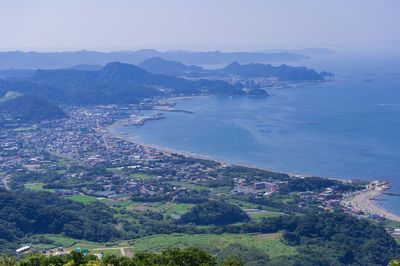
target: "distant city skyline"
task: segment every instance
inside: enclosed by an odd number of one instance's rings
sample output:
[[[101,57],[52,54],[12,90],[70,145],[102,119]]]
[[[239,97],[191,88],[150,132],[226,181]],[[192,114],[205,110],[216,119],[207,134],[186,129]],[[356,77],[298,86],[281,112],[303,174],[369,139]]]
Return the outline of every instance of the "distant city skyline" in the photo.
[[[113,1],[101,0],[61,0],[57,1],[45,0],[20,0],[12,1],[0,0],[0,32],[1,36],[0,51],[16,50],[31,51],[95,50],[102,51],[133,50],[148,48],[163,50],[175,49],[198,50],[213,50],[217,49],[226,51],[318,47],[332,48],[357,47],[364,44],[370,47],[383,44],[395,47],[400,41],[400,18],[398,14],[400,7],[400,0],[355,0],[351,1],[341,0],[330,1],[312,0],[293,0],[275,1],[253,0],[245,1],[235,0],[203,1],[181,0],[153,0],[139,1],[117,0]]]

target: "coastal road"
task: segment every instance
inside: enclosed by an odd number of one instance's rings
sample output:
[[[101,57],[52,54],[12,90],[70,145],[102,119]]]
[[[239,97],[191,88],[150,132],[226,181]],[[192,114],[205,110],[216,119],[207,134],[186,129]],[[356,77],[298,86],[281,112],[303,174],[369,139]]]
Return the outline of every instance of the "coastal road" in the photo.
[[[96,131],[99,133],[102,138],[104,143],[107,150],[109,149],[109,146],[106,139],[104,134],[102,133],[102,129],[99,124],[99,120],[97,118],[96,123],[97,127]]]

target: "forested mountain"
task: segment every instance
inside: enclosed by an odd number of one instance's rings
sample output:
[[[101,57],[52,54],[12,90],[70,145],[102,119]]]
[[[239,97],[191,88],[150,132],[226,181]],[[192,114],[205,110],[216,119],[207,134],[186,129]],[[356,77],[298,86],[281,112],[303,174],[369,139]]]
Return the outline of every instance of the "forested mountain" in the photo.
[[[7,101],[0,106],[0,108],[14,118],[26,121],[40,121],[46,119],[54,119],[66,116],[55,104],[74,105],[112,104],[131,104],[138,103],[147,98],[201,95],[220,95],[231,96],[236,95],[269,96],[264,90],[255,89],[243,91],[244,84],[230,84],[222,80],[231,76],[238,76],[244,78],[266,78],[275,77],[285,81],[296,81],[323,80],[322,76],[315,71],[304,67],[292,67],[284,65],[276,67],[270,65],[256,64],[241,65],[236,61],[219,70],[207,70],[197,66],[187,66],[181,63],[157,58],[153,58],[145,61],[139,66],[115,62],[107,64],[99,70],[100,66],[96,65],[79,65],[69,69],[47,70],[36,70],[33,75],[28,71],[15,72],[15,78],[0,81],[0,97],[9,92],[16,92],[26,96]],[[28,74],[32,76],[27,78],[16,78]],[[181,78],[177,76],[184,76],[192,79]]]
[[[65,52],[24,52],[18,51],[0,52],[0,69],[8,69],[13,68],[18,69],[22,68],[35,69],[43,68],[50,69],[69,68],[80,64],[93,65],[105,65],[111,62],[118,61],[131,64],[138,64],[147,59],[154,57],[160,57],[169,60],[173,60],[182,62],[186,64],[210,65],[215,64],[226,64],[233,61],[238,61],[242,63],[255,62],[278,62],[305,59],[309,57],[300,53],[294,53],[285,51],[281,52],[231,52],[211,51],[205,52],[175,51],[160,52],[152,49],[142,49],[144,50],[131,51],[109,52],[111,53],[81,50],[83,51]]]
[[[101,203],[94,203],[86,206],[80,203],[60,198],[47,192],[10,192],[0,189],[0,244],[2,252],[9,249],[15,249],[19,243],[20,239],[27,234],[55,233],[56,234],[61,233],[74,238],[105,242],[119,235],[114,226],[115,221],[110,209]]]
[[[31,78],[27,79],[0,81],[0,87],[2,92],[15,91],[24,94],[40,94],[57,103],[68,104],[120,104],[137,103],[146,98],[151,98],[159,96],[196,95],[202,94],[223,95],[245,95],[244,91],[239,86],[234,86],[222,81],[214,81],[203,79],[193,81],[169,76],[152,74],[138,67],[133,65],[116,62],[105,65],[100,71],[91,71],[70,69],[52,70],[37,70]]]
[[[0,112],[6,113],[11,117],[15,119],[19,119],[25,121],[39,122],[43,120],[52,119],[57,119],[66,117],[66,115],[58,106],[51,102],[47,99],[39,95],[35,94],[29,94],[27,95],[23,95],[6,101],[0,104]]]
[[[318,73],[315,70],[304,67],[294,67],[286,65],[281,65],[276,67],[269,64],[251,63],[242,65],[235,61],[223,68],[219,69],[208,70],[197,66],[187,66],[179,62],[171,61],[157,57],[146,60],[138,65],[142,68],[154,74],[161,74],[186,77],[207,77],[211,76],[216,77],[228,77],[233,75],[245,78],[266,78],[275,77],[282,81],[316,81],[324,79],[324,73],[330,74],[326,72]]]
[[[202,80],[192,81],[180,78],[162,75],[152,74],[139,67],[132,65],[115,62],[106,65],[99,71],[59,70],[38,70],[31,80],[41,87],[53,87],[53,91],[57,91],[62,97],[53,96],[58,102],[64,102],[70,104],[99,104],[118,103],[122,104],[131,103],[136,103],[145,98],[150,98],[158,96],[167,96],[201,94],[230,95],[244,95],[242,90],[222,81],[218,81]],[[49,90],[45,90],[41,92],[47,94]]]

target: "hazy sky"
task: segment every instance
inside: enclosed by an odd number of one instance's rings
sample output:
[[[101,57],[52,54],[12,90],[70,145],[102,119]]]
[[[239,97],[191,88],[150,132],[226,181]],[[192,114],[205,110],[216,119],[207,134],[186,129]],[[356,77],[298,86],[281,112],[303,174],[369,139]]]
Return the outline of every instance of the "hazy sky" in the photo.
[[[195,50],[208,49],[239,50],[265,49],[269,48],[333,47],[341,44],[354,43],[378,42],[387,40],[400,39],[400,0],[140,0],[0,0],[0,50],[77,50],[84,49],[109,51],[114,50],[146,48],[167,49],[191,49]]]

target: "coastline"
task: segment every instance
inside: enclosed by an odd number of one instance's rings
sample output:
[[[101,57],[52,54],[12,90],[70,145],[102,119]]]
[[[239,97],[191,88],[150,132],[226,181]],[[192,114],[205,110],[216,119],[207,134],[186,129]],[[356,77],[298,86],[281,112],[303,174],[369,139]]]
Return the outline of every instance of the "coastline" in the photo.
[[[275,173],[286,174],[290,177],[311,177],[311,175],[305,174],[292,173],[290,172],[264,168],[245,164],[216,159],[208,156],[193,153],[174,149],[168,147],[145,143],[138,141],[134,141],[129,138],[129,134],[119,134],[110,132],[111,128],[125,124],[122,122],[118,122],[102,130],[107,133],[105,134],[122,139],[126,141],[140,145],[144,147],[160,151],[168,153],[173,153],[182,155],[188,157],[205,160],[214,161],[222,164],[233,165],[241,166],[254,169],[258,169]],[[336,180],[342,181],[345,179],[329,178]]]
[[[375,198],[382,194],[386,190],[390,188],[387,182],[372,181],[367,187],[367,189],[356,192],[355,197],[348,201],[342,200],[342,202],[350,203],[354,209],[368,213],[375,214],[390,220],[400,222],[400,216],[393,213],[383,208],[383,207],[376,203]],[[289,172],[263,168],[244,164],[215,159],[208,156],[206,156],[178,150],[162,146],[134,141],[129,138],[129,134],[120,134],[111,132],[114,127],[124,125],[124,123],[118,120],[117,122],[107,127],[102,129],[105,134],[125,140],[142,146],[148,148],[168,153],[174,153],[189,157],[206,160],[214,161],[223,164],[229,164],[268,171],[276,173],[286,174],[292,177],[311,177],[312,175],[297,174]],[[345,182],[347,179],[332,178],[326,177],[326,178]],[[372,183],[378,184],[377,186],[372,188]]]
[[[347,203],[350,203],[354,209],[367,213],[376,214],[387,219],[396,221],[400,223],[400,216],[397,215],[387,210],[378,204],[375,199],[380,195],[384,193],[384,191],[390,188],[387,182],[374,181],[369,184],[365,190],[360,191],[356,193],[354,198],[350,199]]]

